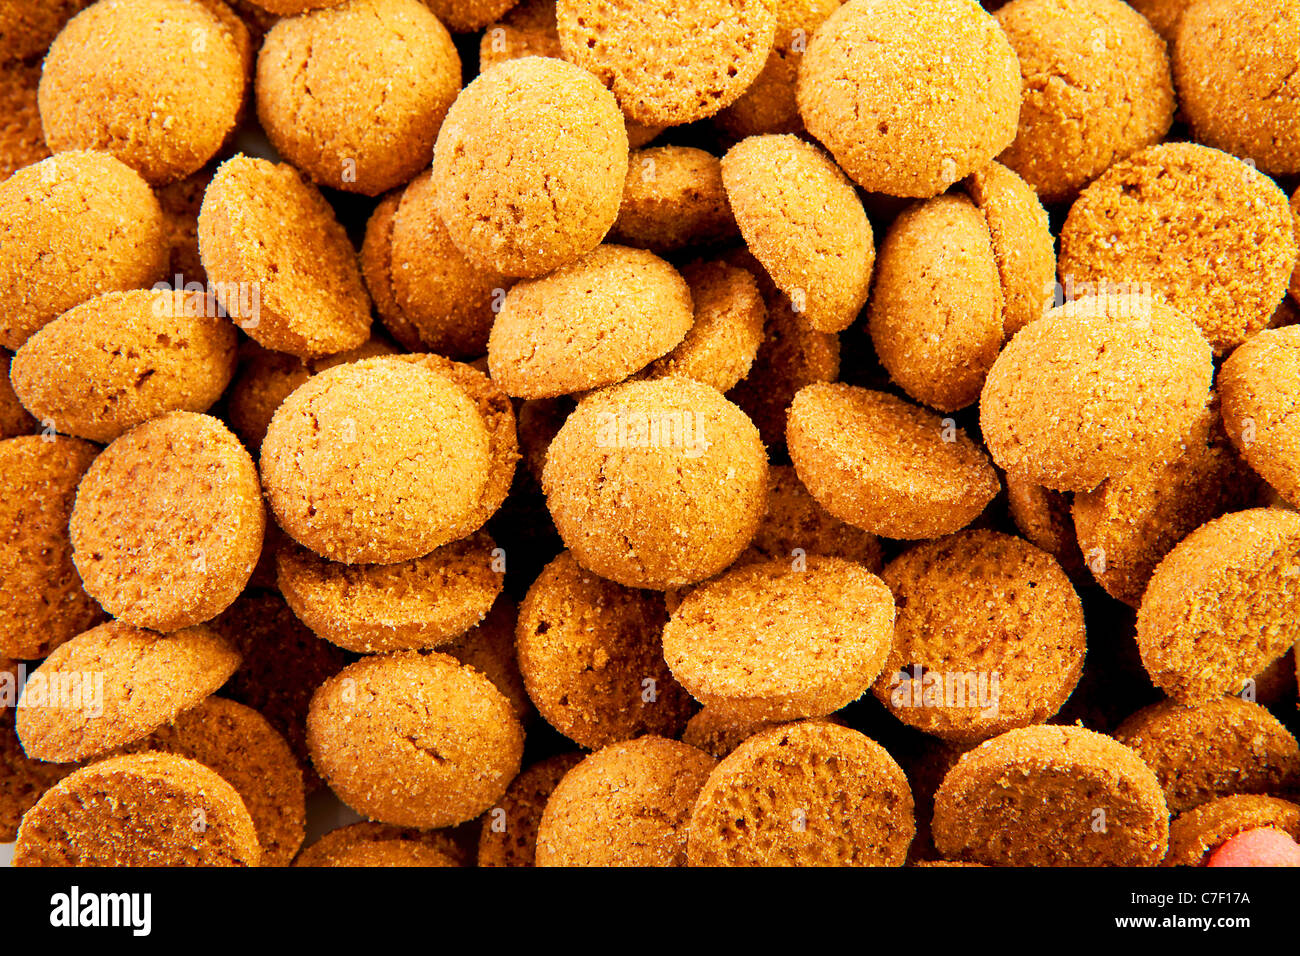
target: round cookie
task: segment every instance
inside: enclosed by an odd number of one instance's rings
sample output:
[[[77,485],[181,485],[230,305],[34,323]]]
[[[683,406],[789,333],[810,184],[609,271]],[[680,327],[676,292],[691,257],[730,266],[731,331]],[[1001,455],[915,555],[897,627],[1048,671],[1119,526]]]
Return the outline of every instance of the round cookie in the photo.
[[[807,721],[763,730],[744,741],[717,765],[703,786],[690,817],[687,857],[691,866],[902,866],[915,831],[912,793],[902,769],[881,746],[859,732],[824,721]]]
[[[112,758],[78,769],[47,791],[22,820],[14,853],[14,866],[258,866],[261,854],[253,821],[237,791],[213,771],[195,761],[169,754],[140,754]]]
[[[1086,642],[1083,606],[1071,583],[1053,557],[1018,538],[993,531],[973,530],[916,546],[887,565],[882,575],[898,606],[892,646],[873,693],[900,721],[954,743],[969,745],[1015,728],[1044,722],[1056,714],[1071,695],[1082,674]]]
[[[321,866],[358,867],[458,867],[458,863],[441,851],[412,840],[396,839],[368,842],[342,850]]]
[[[430,163],[438,130],[460,87],[461,62],[450,35],[429,6],[419,0],[351,0],[343,5],[280,20],[267,34],[258,56],[256,92],[258,117],[276,151],[318,183],[372,197],[409,181]]]
[[[525,398],[550,398],[618,383],[677,346],[693,325],[693,307],[689,285],[673,267],[648,251],[604,244],[582,258],[542,278],[518,282],[507,294],[488,341],[488,361],[493,380],[511,396]]]
[[[1173,698],[1187,704],[1196,704],[1241,691],[1245,683],[1278,659],[1295,643],[1294,622],[1300,614],[1300,595],[1291,583],[1300,570],[1300,514],[1277,508],[1259,508],[1224,515],[1198,528],[1173,548],[1156,569],[1143,595],[1137,618],[1137,641],[1143,664],[1155,684]]]
[[[844,522],[885,537],[916,540],[955,532],[974,520],[1000,491],[1000,481],[981,449],[953,423],[891,395],[843,384],[812,384],[800,390],[790,408],[786,439],[798,477],[822,507]]]
[[[1279,798],[1257,795],[1235,795],[1216,799],[1178,815],[1170,824],[1169,850],[1163,861],[1162,866],[1202,866],[1213,851],[1238,834],[1262,827],[1271,827],[1300,839],[1300,805]]]
[[[722,160],[722,178],[731,207],[747,246],[779,289],[789,297],[814,330],[835,333],[849,327],[866,302],[875,256],[870,223],[852,184],[823,151],[791,135],[752,136],[733,147]]]
[[[437,206],[453,242],[475,266],[514,276],[541,276],[595,249],[616,221],[627,171],[628,147],[623,117],[613,96],[588,72],[553,58],[527,57],[495,66],[466,86],[450,109],[437,138],[432,166]]]
[[[247,353],[241,370],[225,396],[224,405],[225,419],[230,427],[252,453],[258,453],[276,411],[292,393],[314,375],[333,367],[367,358],[396,354],[398,350],[382,338],[372,338],[357,348],[316,359],[301,359],[288,354],[264,349],[251,342],[246,343]]]
[[[556,7],[560,44],[565,58],[587,70],[612,89],[627,116],[638,123],[667,126],[680,125],[709,117],[736,100],[759,74],[774,44],[775,16],[772,6],[760,0],[700,0],[688,5],[671,6],[660,0],[558,0]]]
[[[1222,418],[1232,443],[1253,469],[1292,504],[1300,503],[1300,419],[1294,415],[1300,396],[1300,325],[1263,331],[1249,339],[1231,354],[1221,367],[1217,381],[1222,399]]]
[[[99,451],[92,445],[75,439],[52,436],[26,436],[0,441],[0,597],[0,656],[22,659],[43,658],[62,643],[98,623],[104,617],[98,605],[84,590],[75,567],[67,527],[79,482]]]
[[[73,18],[54,41],[45,59],[38,95],[45,139],[53,152],[83,149],[104,150],[137,171],[152,184],[161,185],[182,179],[200,169],[219,150],[238,123],[245,93],[246,71],[241,49],[248,43],[246,27],[236,17],[225,17],[192,0],[102,0]]]
[[[1156,566],[1179,541],[1206,522],[1225,513],[1261,503],[1262,484],[1232,450],[1214,403],[1199,416],[1191,436],[1169,459],[1137,463],[1101,484],[1096,490],[1075,494],[1071,514],[1080,552],[1088,557],[1088,567],[1097,581],[1112,596],[1136,608]],[[1221,370],[1218,381],[1222,385],[1225,376]]]
[[[746,720],[786,720],[830,714],[859,698],[879,675],[889,651],[894,625],[894,601],[883,582],[864,568],[839,558],[811,555],[795,568],[785,559],[742,566],[701,585],[685,596],[663,631],[663,654],[673,674],[698,701],[731,717]]]
[[[6,709],[0,712],[0,843],[12,843],[16,838],[21,819],[50,787],[76,768],[75,764],[55,764],[34,760],[26,756],[15,730],[11,713]]]
[[[501,62],[531,56],[562,58],[556,18],[555,0],[525,0],[514,5],[501,19],[486,28],[480,41],[479,52],[480,72],[484,72]]]
[[[681,736],[682,741],[719,759],[728,755],[745,740],[757,733],[782,723],[778,721],[739,719],[715,707],[704,707],[691,718]]]
[[[748,374],[763,342],[766,306],[752,273],[721,261],[698,261],[682,267],[681,273],[688,285],[693,305],[693,323],[680,343],[667,354],[650,365],[647,374],[652,378],[679,376],[694,379],[726,393]]]
[[[839,6],[842,0],[784,0],[774,5],[776,17],[773,48],[759,74],[740,97],[716,115],[715,122],[720,129],[737,140],[750,136],[765,134],[800,133],[804,129],[796,100],[799,66],[808,43],[821,23]]]
[[[475,818],[499,799],[519,769],[524,733],[507,700],[485,677],[444,654],[400,653],[369,657],[347,667],[316,690],[307,721],[313,763],[334,792],[355,811],[383,823],[424,828],[449,826]]]
[[[1187,441],[1207,404],[1212,371],[1212,351],[1192,321],[1179,312],[1143,296],[1101,296],[1067,302],[1020,330],[1002,351],[988,374],[980,399],[980,425],[989,453],[1002,468],[1026,480],[1060,491],[1091,491],[1109,477],[1125,472],[1134,462],[1159,458]]]
[[[873,534],[845,523],[829,514],[813,497],[800,481],[793,466],[774,465],[769,468],[767,511],[749,547],[737,563],[779,559],[798,563],[810,554],[836,557],[862,566],[878,575],[882,565],[881,543]]]
[[[868,308],[868,327],[876,354],[894,382],[916,400],[941,411],[952,412],[976,402],[987,374],[1000,352],[1004,338],[1002,281],[987,221],[976,205],[962,195],[945,194],[908,208],[894,220],[881,247],[875,287]]]
[[[158,289],[110,293],[71,309],[36,332],[15,354],[10,373],[16,395],[39,420],[52,422],[59,431],[102,443],[110,443],[135,426],[171,411],[206,412],[223,393],[235,369],[236,329],[218,314],[214,300],[203,295]]]
[[[483,619],[441,650],[487,677],[508,701],[520,723],[526,726],[536,717],[536,712],[528,696],[517,659],[515,641],[518,607],[509,596],[500,596]]]
[[[207,291],[207,274],[201,262],[198,237],[198,219],[203,197],[215,171],[215,167],[209,166],[194,175],[156,190],[156,194],[164,215],[164,226],[169,253],[169,263],[166,281],[175,289],[197,292]]]
[[[240,327],[264,347],[310,359],[359,347],[370,335],[370,304],[353,247],[326,200],[290,166],[239,155],[221,164],[205,194],[197,223],[202,261],[223,308]]]
[[[14,392],[9,375],[13,356],[8,351],[0,351],[0,440],[26,435],[36,431],[38,423],[23,406]]]
[[[1175,101],[1170,64],[1164,42],[1144,17],[1120,0],[1013,0],[995,14],[1019,60],[1024,91],[1016,139],[998,159],[1025,178],[1045,203],[1068,200],[1113,163],[1163,140],[1173,121]]]
[[[474,530],[463,526],[478,511],[492,462],[489,433],[482,416],[464,389],[448,377],[397,357],[380,357],[338,366],[315,375],[286,399],[275,415],[262,445],[261,468],[268,499],[281,527],[295,540],[331,560],[347,563],[394,563],[422,556]]]
[[[38,108],[37,91],[41,72],[39,65],[19,62],[0,63],[0,116],[6,117],[0,124],[0,181],[7,179],[20,169],[48,157],[51,153],[45,143]],[[5,27],[0,26],[0,34]]]
[[[864,189],[894,196],[924,198],[936,195],[994,158],[1014,140],[1021,97],[1021,79],[1016,55],[995,21],[972,0],[849,0],[820,24],[799,67],[798,105],[807,130],[826,146],[846,173]]]
[[[112,620],[75,637],[54,650],[30,676],[17,709],[16,727],[28,756],[45,761],[66,762],[93,757],[146,736],[217,690],[239,666],[240,656],[234,647],[210,629],[200,626],[165,635],[146,631]]]
[[[1120,291],[1146,292],[1194,320],[1219,355],[1266,327],[1287,287],[1297,256],[1297,241],[1286,195],[1268,178],[1233,156],[1190,143],[1165,143],[1144,150],[1114,165],[1082,192],[1071,208],[1060,233],[1059,269],[1063,282],[1076,291],[1070,298],[1103,293],[1121,278]]]
[[[1055,557],[1064,569],[1070,572],[1078,571],[1084,564],[1071,514],[1072,500],[1070,495],[1050,490],[1007,473],[1005,477],[1009,513],[1016,527],[1026,540]]]
[[[228,608],[243,590],[260,556],[266,519],[256,467],[242,445],[217,419],[189,412],[173,412],[145,423],[124,434],[96,458],[80,485],[69,526],[74,562],[87,590],[112,616],[139,627],[169,632],[206,621]]]
[[[625,245],[649,250],[662,255],[691,246],[709,246],[736,236],[736,226],[724,187],[720,162],[715,156],[700,149],[682,146],[661,146],[631,151],[619,214],[610,237]]]
[[[163,752],[194,760],[214,771],[238,791],[253,821],[261,850],[260,866],[288,866],[301,845],[305,835],[305,806],[302,775],[290,746],[259,713],[241,704],[218,697],[208,697],[147,737],[127,747],[128,753]]]
[[[24,60],[44,54],[53,40],[69,19],[90,4],[93,0],[11,0],[0,5],[0,47],[4,52],[4,59]]]
[[[493,569],[494,541],[485,533],[481,532],[443,546],[424,556],[395,564],[347,565],[329,561],[304,548],[290,545],[277,555],[277,585],[291,608],[316,634],[344,648],[359,653],[379,653],[396,650],[438,647],[455,639],[482,620],[502,589],[504,576]]]
[[[667,617],[662,594],[635,590],[600,578],[581,567],[567,550],[550,562],[530,587],[520,609],[515,635],[518,664],[529,696],[547,722],[582,747],[593,750],[648,733],[674,738],[682,731],[693,703],[665,665],[660,637]]]
[[[550,514],[563,541],[584,568],[629,587],[665,589],[698,582],[726,568],[752,540],[766,504],[767,458],[757,430],[738,408],[708,386],[680,377],[622,384],[596,393],[583,400],[549,445],[542,481]]]
[[[1300,750],[1294,736],[1263,706],[1228,695],[1191,708],[1166,700],[1142,709],[1125,720],[1114,733],[1117,740],[1135,750],[1160,778],[1171,814],[1177,814],[1220,797],[1243,793],[1262,794],[1293,792],[1300,786]]]
[[[933,829],[936,846],[946,858],[989,865],[1030,866],[1155,866],[1164,856],[1169,839],[1168,811],[1158,779],[1135,752],[1107,736],[1077,727],[1038,726],[1013,730],[986,742],[962,756],[944,780],[936,796]]]
[[[463,865],[463,852],[445,832],[401,828],[373,822],[359,822],[331,830],[311,845],[303,849],[293,863],[294,867],[372,866],[413,866],[459,867]]]
[[[546,802],[536,833],[536,866],[684,866],[687,860],[687,826],[695,799],[715,763],[714,758],[683,743],[652,735],[612,745],[592,754],[564,775]]]
[[[532,765],[517,776],[496,806],[488,811],[481,828],[477,852],[477,866],[482,867],[532,867],[534,863],[538,829],[546,803],[562,778],[583,760],[583,754],[574,752],[555,755]]]
[[[514,280],[470,262],[453,242],[438,211],[431,172],[417,177],[398,197],[385,198],[370,220],[361,254],[366,281],[385,326],[404,347],[416,351],[428,350],[453,357],[475,357],[486,353],[489,331]]]
[[[146,182],[130,168],[105,153],[73,152],[56,155],[24,168],[0,184],[0,286],[7,304],[0,322],[0,345],[15,351],[39,328],[71,308],[101,293],[147,286],[162,277],[168,263],[161,206]]]
[[[1300,3],[1295,0],[1200,0],[1189,5],[1177,24],[1171,57],[1181,107],[1199,141],[1255,162],[1264,171],[1278,175],[1300,172]]]
[[[1131,0],[1130,5],[1146,18],[1154,29],[1168,44],[1172,45],[1176,36],[1178,23],[1183,12],[1197,0]]]
[[[1000,163],[992,162],[972,173],[963,183],[963,187],[985,216],[1001,280],[1003,305],[1003,328],[1005,335],[1012,335],[1025,325],[1043,315],[1054,290],[1056,270],[1055,240],[1050,229],[1047,213],[1035,193],[1022,178]]]

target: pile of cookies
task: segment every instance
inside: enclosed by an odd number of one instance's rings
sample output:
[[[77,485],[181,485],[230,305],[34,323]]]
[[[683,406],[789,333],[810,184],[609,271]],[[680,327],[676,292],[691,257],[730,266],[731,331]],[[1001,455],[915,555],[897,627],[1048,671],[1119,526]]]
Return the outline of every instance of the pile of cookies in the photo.
[[[1296,663],[1300,606],[1300,0],[685,0],[20,0],[0,5],[0,613],[0,836],[18,865],[446,866],[681,865],[1300,865],[1300,758]],[[320,835],[306,810],[331,794],[363,820]]]

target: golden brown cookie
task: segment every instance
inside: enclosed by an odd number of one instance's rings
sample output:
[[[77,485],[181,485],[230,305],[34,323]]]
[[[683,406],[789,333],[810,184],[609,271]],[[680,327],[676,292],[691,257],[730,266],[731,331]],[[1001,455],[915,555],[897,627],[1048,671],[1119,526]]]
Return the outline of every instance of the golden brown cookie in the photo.
[[[828,148],[844,171],[864,189],[895,196],[923,198],[936,195],[998,155],[1014,139],[1022,91],[1017,57],[997,23],[971,0],[848,0],[818,28],[800,65],[798,93],[799,112],[809,132]]]
[[[884,583],[864,568],[839,558],[811,555],[795,566],[783,559],[743,566],[690,590],[663,630],[663,654],[674,676],[700,702],[740,720],[786,720],[827,715],[858,699],[876,679],[889,652],[894,623],[894,601]]]
[[[662,255],[690,246],[708,246],[735,236],[737,231],[724,188],[720,162],[715,156],[701,149],[681,146],[664,146],[632,150],[619,213],[610,237],[625,245],[649,250]]]
[[[5,59],[23,60],[42,55],[69,19],[90,4],[93,0],[11,0],[0,5],[0,45]]]
[[[277,555],[277,584],[291,608],[316,634],[344,648],[361,653],[438,647],[455,639],[482,620],[502,589],[504,575],[493,567],[495,544],[486,533],[481,532],[438,548],[428,555],[395,564],[345,564],[329,561],[304,548],[290,544]]]
[[[626,586],[665,589],[704,580],[728,566],[752,540],[765,508],[767,459],[757,430],[741,411],[708,386],[681,377],[623,384],[586,397],[549,445],[542,483],[550,513],[561,538],[583,567]]]
[[[1156,566],[1179,541],[1206,522],[1225,513],[1262,503],[1262,484],[1231,448],[1220,419],[1217,404],[1213,403],[1200,416],[1189,439],[1166,460],[1135,463],[1090,492],[1075,494],[1071,514],[1079,547],[1095,579],[1112,596],[1136,608]],[[1221,371],[1218,381],[1221,387],[1225,380]]]
[[[444,117],[460,88],[460,59],[449,33],[428,5],[418,0],[351,0],[343,5],[280,20],[267,34],[257,59],[257,115],[275,150],[318,183],[372,197],[407,182],[431,163],[434,143]]]
[[[547,800],[536,835],[536,866],[682,866],[686,864],[687,826],[695,799],[715,763],[714,758],[683,743],[652,735],[612,745],[592,754],[564,775]]]
[[[616,221],[627,170],[627,134],[618,104],[591,74],[573,65],[553,58],[527,57],[495,66],[466,86],[449,111],[434,148],[433,181],[438,208],[454,244],[477,266],[513,276],[540,276],[575,260],[596,247]]]
[[[980,399],[980,426],[990,454],[998,465],[1026,480],[1060,491],[1091,491],[1109,477],[1126,471],[1134,462],[1160,458],[1187,441],[1208,403],[1212,364],[1211,349],[1189,317],[1144,296],[1103,296],[1067,302],[1019,331],[999,355],[987,377]]]
[[[824,721],[807,721],[767,729],[748,738],[718,764],[709,775],[691,813],[687,859],[694,866],[902,866],[915,831],[912,795],[903,771],[883,748],[859,732]]]
[[[261,470],[269,501],[279,524],[293,539],[331,560],[347,563],[394,563],[421,556],[475,529],[463,527],[479,511],[483,489],[493,463],[488,428],[467,391],[449,377],[397,357],[380,357],[338,366],[315,375],[286,399],[274,416],[262,446]]]
[[[175,288],[191,291],[207,291],[207,275],[201,260],[198,237],[198,219],[203,197],[215,171],[215,167],[209,165],[194,175],[156,190],[156,194],[164,214],[164,225],[169,251],[169,263],[165,280]]]
[[[878,575],[882,565],[881,545],[875,535],[841,521],[825,510],[806,489],[791,466],[775,465],[769,468],[767,511],[750,546],[737,562],[783,559],[793,564],[811,554],[837,557],[865,567]]]
[[[73,152],[53,156],[24,168],[0,184],[0,288],[8,302],[0,322],[0,345],[16,351],[31,335],[63,312],[101,293],[144,287],[161,278],[167,266],[163,213],[147,183],[130,168],[105,153]]]
[[[38,109],[37,92],[41,72],[39,64],[11,62],[0,64],[0,129],[0,181],[7,179],[17,170],[48,157],[51,153],[45,143]],[[0,35],[5,30],[0,25]]]
[[[1081,569],[1083,561],[1071,513],[1072,499],[1070,495],[1048,489],[1008,473],[1005,477],[1009,513],[1016,527],[1029,542],[1054,556],[1065,570],[1072,572]]]
[[[1016,537],[986,530],[972,530],[916,546],[887,565],[882,575],[899,606],[892,647],[873,693],[899,720],[951,742],[968,745],[1015,728],[1044,722],[1056,714],[1072,693],[1082,674],[1086,644],[1083,605],[1054,557]]]
[[[224,309],[250,336],[265,347],[310,359],[358,347],[369,337],[370,305],[352,244],[325,199],[290,166],[240,155],[221,164],[206,191],[197,223],[202,262]]]
[[[1163,140],[1172,125],[1175,103],[1171,70],[1165,44],[1146,19],[1120,0],[1013,0],[995,14],[1019,60],[1024,91],[1016,139],[998,159],[1024,177],[1046,203],[1068,200],[1113,163]]]
[[[87,442],[50,435],[17,437],[0,442],[0,589],[0,655],[21,659],[43,658],[57,646],[101,621],[103,611],[85,591],[75,568],[67,527],[79,482],[99,451]]]
[[[1166,700],[1145,708],[1126,719],[1114,733],[1117,740],[1135,750],[1160,778],[1171,813],[1177,814],[1223,796],[1238,794],[1268,794],[1292,792],[1300,786],[1300,751],[1295,738],[1265,707],[1228,695],[1191,708]]]
[[[425,828],[449,826],[475,818],[498,800],[519,769],[524,733],[507,700],[483,675],[444,654],[400,653],[363,658],[324,683],[315,693],[307,721],[313,763],[334,792],[354,810],[380,822]]]
[[[189,412],[173,412],[143,424],[126,433],[96,458],[80,485],[69,526],[74,562],[87,590],[111,615],[139,627],[169,632],[207,621],[227,608],[243,590],[260,556],[266,519],[256,468],[244,447],[216,418]]]
[[[722,160],[722,177],[731,207],[747,246],[776,285],[788,297],[814,330],[836,333],[850,326],[867,300],[875,254],[871,226],[852,183],[822,150],[790,135],[752,136],[733,147]]]
[[[1130,5],[1145,17],[1160,36],[1171,46],[1175,38],[1177,25],[1182,14],[1195,0],[1132,0]]]
[[[161,185],[185,178],[209,161],[236,127],[245,95],[247,30],[238,18],[224,17],[194,0],[109,0],[94,4],[71,20],[51,45],[44,62],[39,93],[40,110],[46,141],[53,152],[88,149],[104,150],[137,171],[150,183]]]
[[[51,786],[76,768],[75,764],[57,764],[44,762],[28,758],[14,729],[14,718],[11,710],[4,709],[0,711],[0,843],[12,843],[16,838],[21,818]]]
[[[300,852],[292,865],[297,867],[370,866],[417,866],[458,867],[463,865],[462,852],[445,832],[404,828],[369,822],[361,822],[334,829]]]
[[[516,629],[516,654],[528,695],[547,722],[582,747],[593,750],[647,733],[674,738],[682,731],[693,703],[665,665],[660,637],[667,617],[662,594],[624,587],[584,570],[567,550],[550,562],[532,584],[522,604]]]
[[[127,753],[163,752],[194,760],[214,771],[238,791],[254,823],[261,851],[260,866],[288,866],[305,839],[305,807],[302,774],[288,744],[261,714],[237,702],[210,696],[146,737],[128,746]]]
[[[881,536],[908,539],[935,537],[958,530],[973,521],[1000,490],[999,478],[981,449],[954,423],[886,393],[840,384],[814,384],[801,389],[790,408],[786,440],[799,478],[822,507],[841,520]]]
[[[1222,399],[1222,417],[1229,437],[1249,465],[1285,498],[1293,504],[1300,503],[1300,418],[1294,414],[1300,398],[1300,325],[1260,332],[1234,351],[1223,364],[1217,380]]]
[[[738,98],[761,71],[773,46],[775,17],[772,6],[760,0],[704,0],[667,9],[657,0],[558,0],[556,7],[560,43],[565,58],[588,70],[613,91],[627,116],[638,123],[670,126],[692,122],[712,115]]]
[[[1156,866],[1164,856],[1169,838],[1168,811],[1158,779],[1135,752],[1107,736],[1078,727],[1041,726],[1012,730],[965,753],[945,778],[936,796],[933,829],[936,846],[946,858],[990,865],[1033,866]]]
[[[1071,207],[1060,234],[1059,269],[1063,284],[1075,290],[1073,297],[1104,293],[1108,288],[1149,294],[1192,318],[1219,355],[1266,327],[1284,294],[1296,263],[1297,241],[1286,196],[1273,181],[1239,159],[1208,147],[1185,143],[1168,143],[1148,148],[1114,165],[1082,192]]]
[[[882,244],[875,286],[868,309],[868,327],[876,354],[894,382],[916,400],[944,412],[956,411],[977,401],[987,373],[1000,353],[1004,337],[1004,304],[1001,275],[986,217],[967,197],[947,193],[908,208],[893,222]]]
[[[81,768],[54,785],[22,819],[13,860],[14,866],[258,866],[261,855],[254,823],[239,794],[229,783],[200,763],[176,755],[151,753],[116,757]]]
[[[1199,141],[1255,162],[1261,170],[1274,174],[1300,173],[1300,3],[1295,0],[1201,0],[1188,6],[1179,20],[1173,41],[1172,58],[1180,105]]]
[[[534,863],[538,829],[545,806],[551,794],[564,776],[584,759],[582,754],[573,752],[555,755],[532,765],[517,776],[496,806],[489,810],[483,820],[477,849],[477,866],[482,867],[532,867]]]
[[[1295,642],[1294,623],[1300,613],[1300,514],[1278,508],[1260,508],[1228,514],[1207,523],[1183,539],[1158,565],[1143,595],[1137,619],[1137,640],[1143,663],[1153,682],[1170,696],[1186,704],[1197,704],[1243,690],[1244,684],[1283,655]]]
[[[1257,795],[1235,795],[1216,799],[1178,815],[1170,824],[1169,849],[1162,866],[1202,866],[1211,852],[1238,834],[1261,827],[1273,827],[1300,839],[1300,805],[1279,798]]]
[[[508,701],[520,722],[526,726],[535,718],[536,712],[528,696],[517,659],[515,641],[518,607],[510,597],[501,595],[482,620],[440,650],[487,677]]]
[[[0,440],[21,436],[36,431],[38,423],[23,406],[14,392],[9,375],[12,359],[11,353],[0,350]]]
[[[16,394],[31,413],[62,432],[102,443],[112,442],[131,428],[171,411],[206,412],[223,393],[234,371],[237,339],[235,329],[219,312],[214,298],[205,295],[156,289],[104,294],[70,310],[38,330],[15,354],[10,373]]]
[[[214,692],[238,667],[241,657],[234,647],[209,628],[198,626],[163,636],[112,620],[75,637],[54,650],[29,677],[17,709],[16,729],[29,757],[54,762],[66,762],[93,757],[146,736]]]
[[[671,265],[648,251],[615,245],[602,245],[582,258],[542,278],[518,282],[507,294],[488,341],[488,360],[493,380],[511,396],[523,398],[550,398],[619,383],[678,345],[693,325],[693,305],[688,283]]]
[[[512,6],[500,20],[487,26],[480,40],[479,53],[480,72],[484,72],[499,63],[528,56],[562,58],[556,21],[555,0],[524,0]]]
[[[757,733],[784,722],[738,718],[718,708],[706,706],[692,716],[682,734],[682,741],[719,759],[726,756],[747,739]],[[825,718],[832,721],[839,721],[836,717]]]

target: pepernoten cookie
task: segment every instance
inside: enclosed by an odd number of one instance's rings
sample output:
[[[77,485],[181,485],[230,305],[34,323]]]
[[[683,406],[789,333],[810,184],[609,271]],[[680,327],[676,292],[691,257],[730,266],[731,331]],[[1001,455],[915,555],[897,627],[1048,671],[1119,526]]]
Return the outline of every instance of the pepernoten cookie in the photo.
[[[69,762],[99,755],[148,735],[217,690],[236,670],[242,658],[230,643],[203,625],[164,636],[112,621],[85,632],[55,649],[30,676],[17,709],[16,729],[29,757],[52,762]]]
[[[14,729],[14,719],[11,709],[5,708],[0,711],[0,842],[11,843],[15,840],[22,817],[52,785],[76,769],[76,765],[44,762],[28,758]],[[0,675],[6,670],[5,663],[0,660]]]
[[[791,135],[766,135],[747,138],[728,151],[721,164],[726,194],[745,242],[777,287],[786,294],[809,325],[817,331],[838,332],[850,326],[866,302],[875,258],[871,225],[853,185],[828,156],[819,149]]]
[[[447,833],[434,830],[418,830],[371,822],[360,822],[331,830],[299,853],[293,863],[294,867],[333,867],[356,866],[372,867],[407,866],[458,867],[463,865],[463,852]]]
[[[481,674],[446,655],[406,652],[363,658],[324,683],[314,695],[306,723],[313,764],[338,797],[359,813],[379,822],[424,828],[449,826],[471,820],[493,805],[519,770],[524,734],[508,700]]]
[[[677,680],[700,702],[732,717],[749,720],[786,720],[827,715],[858,699],[875,680],[889,652],[894,627],[894,600],[883,582],[864,568],[838,558],[812,555],[795,564],[783,559],[738,567],[688,592],[663,631],[663,655]]]
[[[1293,504],[1300,502],[1300,420],[1294,413],[1300,397],[1300,325],[1262,331],[1237,348],[1222,365],[1217,381],[1222,399],[1222,416],[1228,435],[1247,463],[1285,498]]]
[[[1264,706],[1226,695],[1192,708],[1167,700],[1149,706],[1128,717],[1116,730],[1115,738],[1136,751],[1160,778],[1170,811],[1175,815],[1220,797],[1236,794],[1274,794],[1300,790],[1300,751],[1295,738]]]
[[[1202,866],[1213,851],[1240,833],[1261,828],[1273,828],[1300,840],[1300,805],[1280,798],[1260,795],[1236,795],[1218,798],[1178,815],[1170,825],[1169,849],[1162,866]]]
[[[69,526],[74,562],[87,590],[110,614],[139,627],[169,632],[208,620],[225,610],[243,590],[261,554],[266,519],[256,467],[239,441],[218,419],[190,412],[173,412],[140,425],[119,438],[95,459],[79,487]]]
[[[1014,730],[986,742],[962,756],[944,780],[936,796],[933,829],[936,847],[948,859],[992,865],[1031,866],[1155,866],[1163,859],[1169,840],[1168,810],[1158,779],[1135,752],[1107,736],[1078,727],[1039,726]]]
[[[1203,703],[1227,693],[1241,693],[1247,682],[1285,654],[1295,640],[1294,623],[1300,611],[1300,514],[1279,508],[1259,508],[1231,513],[1207,523],[1184,538],[1157,567],[1143,595],[1137,618],[1137,640],[1143,663],[1153,682],[1170,696],[1187,704]]]
[[[873,689],[878,699],[901,721],[951,742],[968,745],[1017,727],[1043,722],[1055,715],[1072,693],[1082,673],[1086,643],[1083,607],[1072,585],[1052,556],[1013,536],[985,530],[972,530],[916,546],[891,562],[881,574],[899,607],[890,654]]]
[[[749,547],[737,562],[783,559],[793,564],[808,555],[825,555],[850,561],[878,575],[882,564],[881,544],[875,535],[835,518],[816,501],[799,479],[793,466],[774,465],[769,468],[767,511]]]
[[[517,718],[526,727],[536,716],[536,711],[528,695],[517,659],[515,637],[519,608],[512,599],[504,595],[499,597],[481,621],[441,649],[464,665],[472,668],[487,677],[508,701]]]
[[[684,866],[687,858],[687,827],[695,799],[715,763],[714,758],[685,744],[651,735],[600,749],[567,772],[552,791],[543,810],[536,837],[536,866]]]
[[[23,406],[14,392],[9,376],[11,366],[12,356],[8,351],[0,351],[0,440],[31,434],[37,430],[37,422]]]
[[[529,696],[547,722],[579,745],[592,750],[646,733],[675,737],[681,732],[693,703],[665,666],[660,637],[667,616],[662,593],[631,589],[586,572],[567,550],[550,562],[532,584],[520,608],[515,638],[519,667]]]
[[[216,773],[196,761],[169,754],[139,754],[112,758],[78,769],[51,788],[23,818],[14,852],[14,866],[258,866],[261,854],[254,823],[238,792]]]
[[[550,514],[563,540],[582,567],[629,587],[666,589],[704,580],[731,564],[754,536],[766,503],[767,457],[756,428],[737,407],[711,387],[679,377],[623,384],[596,392],[579,404],[549,446],[542,481]]]
[[[102,613],[95,601],[86,594],[75,567],[67,527],[78,485],[99,451],[91,444],[72,438],[32,435],[0,441],[0,581],[0,656],[22,659],[42,658],[58,645],[102,620]]]
[[[20,169],[48,157],[51,153],[45,143],[39,114],[37,93],[40,76],[40,65],[17,62],[0,63],[0,114],[6,117],[5,123],[0,126],[0,181],[7,179]],[[0,25],[0,36],[5,31]]]
[[[915,831],[912,794],[903,771],[884,749],[862,733],[824,721],[808,721],[767,729],[748,738],[720,762],[708,776],[691,812],[687,852],[690,866],[902,866]]]
[[[884,537],[911,539],[934,537],[960,530],[976,518],[1000,490],[999,478],[982,450],[955,423],[889,394],[839,383],[810,385],[800,390],[789,409],[787,442],[797,475],[820,505],[840,520]]]
[[[631,151],[621,208],[610,237],[625,245],[647,249],[662,255],[689,247],[709,246],[736,236],[736,226],[724,187],[719,159],[704,150],[681,146],[661,146]]]
[[[25,60],[43,54],[68,20],[90,4],[93,0],[49,0],[40,3],[10,2],[0,6],[0,40],[4,42],[5,59]]]
[[[584,759],[584,755],[574,752],[555,755],[532,765],[519,774],[496,805],[488,811],[482,822],[477,851],[477,866],[482,867],[534,867],[538,828],[548,799],[563,777]]]

